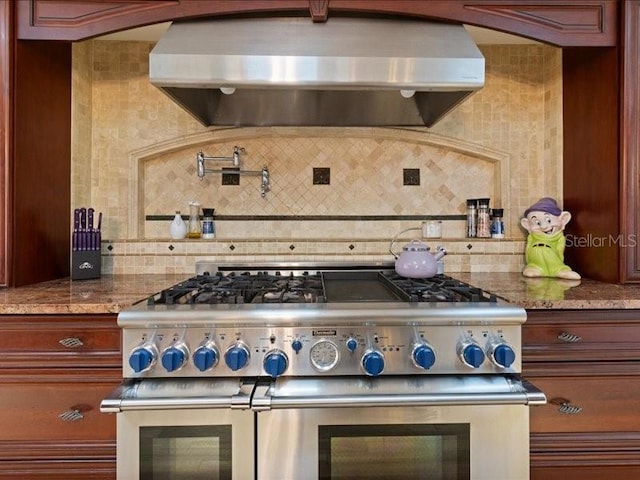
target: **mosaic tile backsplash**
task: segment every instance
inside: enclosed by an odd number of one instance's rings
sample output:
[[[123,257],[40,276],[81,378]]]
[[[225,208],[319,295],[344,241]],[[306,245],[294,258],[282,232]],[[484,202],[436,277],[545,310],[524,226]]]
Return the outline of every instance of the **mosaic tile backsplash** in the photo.
[[[223,261],[274,260],[389,259],[388,242],[401,230],[420,227],[422,219],[433,215],[443,218],[443,238],[437,240],[451,252],[446,261],[450,271],[518,271],[521,267],[525,233],[517,226],[522,211],[541,196],[562,197],[561,50],[543,45],[480,45],[486,60],[486,85],[432,128],[205,128],[148,82],[148,56],[152,43],[91,40],[73,45],[72,206],[90,204],[104,213],[103,271],[107,273],[192,273],[195,259],[214,258]],[[464,240],[465,198],[491,197],[493,206],[505,208],[507,240]],[[241,175],[239,185],[223,185],[221,175],[208,173],[201,180],[196,173],[196,155],[199,150],[210,156],[230,156],[234,146],[244,147],[240,168],[255,171],[268,166],[272,189],[261,197],[259,176]],[[177,210],[186,215],[192,199],[217,210],[216,240],[169,240],[169,219]],[[329,169],[329,184],[314,184],[314,168]],[[403,175],[408,168],[417,176],[408,185]],[[421,232],[407,232],[400,239],[407,239]],[[215,162],[206,167],[232,166]]]

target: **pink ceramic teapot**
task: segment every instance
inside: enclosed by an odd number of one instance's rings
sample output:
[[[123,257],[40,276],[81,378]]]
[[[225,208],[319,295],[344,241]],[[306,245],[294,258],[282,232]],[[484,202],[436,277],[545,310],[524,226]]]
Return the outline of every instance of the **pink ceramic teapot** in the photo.
[[[392,250],[391,253],[396,257],[395,270],[398,275],[409,278],[431,278],[437,274],[437,261],[446,255],[446,250],[440,249],[434,256],[429,252],[429,248],[422,242],[414,239],[404,246],[402,253],[398,256]]]

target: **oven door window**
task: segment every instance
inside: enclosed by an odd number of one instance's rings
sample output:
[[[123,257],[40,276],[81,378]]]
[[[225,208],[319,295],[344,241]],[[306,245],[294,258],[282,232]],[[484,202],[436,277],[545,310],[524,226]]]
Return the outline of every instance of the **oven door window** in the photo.
[[[339,425],[319,426],[319,478],[329,480],[347,479],[352,480],[362,479],[407,480],[415,479],[446,480],[470,480],[470,424],[430,424],[428,425]]]
[[[140,480],[175,480],[179,479],[202,480],[231,480],[231,425],[218,425],[214,426],[178,426],[140,427]]]

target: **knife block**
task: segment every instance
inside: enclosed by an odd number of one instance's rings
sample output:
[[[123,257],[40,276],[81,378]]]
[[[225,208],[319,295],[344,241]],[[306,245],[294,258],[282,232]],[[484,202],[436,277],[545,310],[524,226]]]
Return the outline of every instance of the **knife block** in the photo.
[[[90,250],[88,251],[72,251],[71,279],[76,280],[93,279],[100,278],[101,274],[101,254],[100,250]]]

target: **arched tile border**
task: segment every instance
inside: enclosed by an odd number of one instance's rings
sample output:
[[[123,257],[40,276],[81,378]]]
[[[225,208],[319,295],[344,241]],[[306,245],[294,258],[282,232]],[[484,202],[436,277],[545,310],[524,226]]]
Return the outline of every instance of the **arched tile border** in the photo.
[[[219,141],[220,142],[256,138],[289,136],[306,137],[335,137],[387,139],[426,145],[464,154],[493,164],[494,172],[494,200],[496,204],[510,205],[510,197],[509,181],[510,175],[510,157],[508,153],[459,139],[443,136],[418,128],[346,128],[328,127],[320,128],[298,127],[263,127],[247,128],[228,127],[224,128],[216,128],[195,134],[177,137],[129,152],[129,210],[127,239],[137,239],[143,230],[144,218],[142,206],[144,202],[144,162],[171,152]]]

